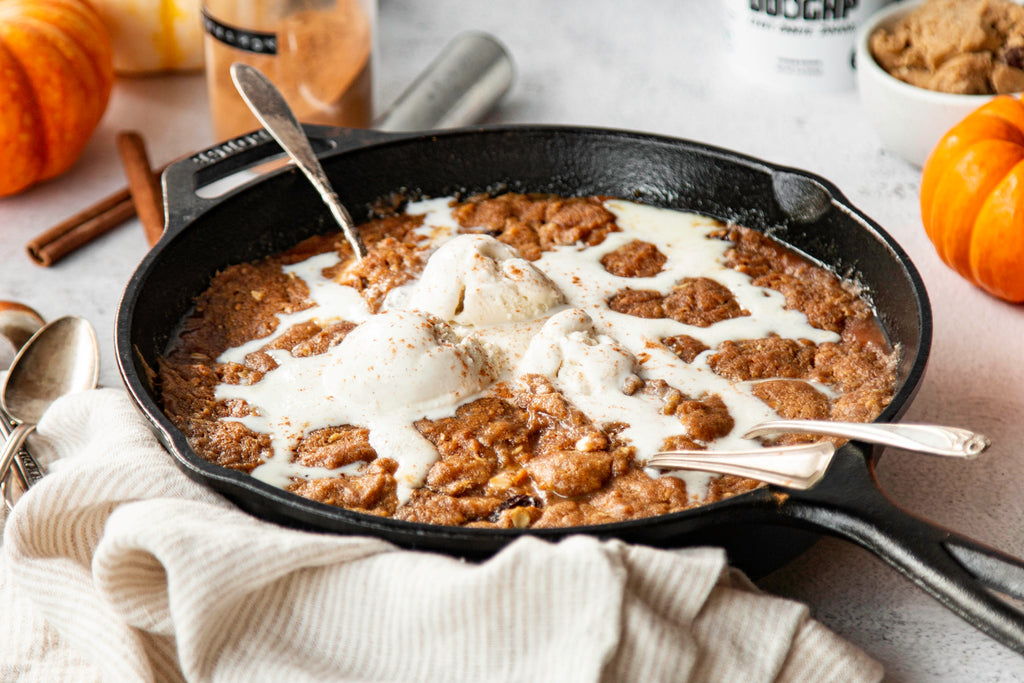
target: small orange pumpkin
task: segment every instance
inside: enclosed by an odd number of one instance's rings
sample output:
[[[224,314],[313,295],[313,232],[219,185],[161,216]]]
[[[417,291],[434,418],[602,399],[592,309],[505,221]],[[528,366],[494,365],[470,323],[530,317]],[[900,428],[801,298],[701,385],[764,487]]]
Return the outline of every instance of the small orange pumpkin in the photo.
[[[922,220],[927,234],[943,261],[965,278],[997,297],[1013,302],[1024,302],[1024,102],[1011,96],[999,96],[979,108],[947,132],[933,150],[923,167],[920,195]]]
[[[99,16],[90,5],[82,0],[0,0],[0,166],[0,196],[13,194],[36,182],[53,177],[65,171],[78,159],[106,109],[113,81],[111,40]]]

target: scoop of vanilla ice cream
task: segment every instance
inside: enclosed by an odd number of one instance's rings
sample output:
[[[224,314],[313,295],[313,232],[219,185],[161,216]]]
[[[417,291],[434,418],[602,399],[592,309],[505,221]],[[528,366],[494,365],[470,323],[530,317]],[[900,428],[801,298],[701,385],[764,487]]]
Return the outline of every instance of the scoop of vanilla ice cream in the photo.
[[[290,463],[295,446],[304,433],[319,426],[352,424],[368,427],[370,444],[379,456],[396,460],[399,500],[406,500],[414,488],[421,486],[431,465],[438,459],[437,449],[418,432],[413,423],[423,417],[434,419],[450,415],[452,408],[492,384],[496,375],[487,352],[478,340],[457,335],[449,324],[426,312],[396,310],[374,315],[351,331],[340,343],[321,354],[298,357],[285,350],[268,351],[279,365],[260,381],[249,385],[218,384],[215,395],[219,399],[244,398],[257,412],[234,419],[258,431],[270,433],[274,456],[252,472],[255,477],[278,486],[287,486],[294,473]]]
[[[564,302],[563,294],[550,279],[512,248],[491,237],[482,235],[460,235],[447,242],[431,255],[420,278],[405,295],[400,307],[429,312],[445,320],[467,326],[485,326],[533,319]],[[394,300],[389,300],[388,306],[400,305]]]
[[[293,434],[303,428],[297,421],[319,424],[372,424],[378,415],[407,417],[410,422],[436,410],[446,414],[452,405],[478,392],[494,381],[494,373],[485,348],[474,338],[460,338],[447,323],[431,315],[417,311],[390,311],[374,316],[351,331],[342,342],[325,353],[306,357],[295,357],[286,351],[270,351],[280,365],[259,382],[249,385],[217,385],[217,399],[243,398],[258,409],[260,415],[244,418],[252,422],[291,424],[287,430]]]
[[[344,373],[345,381],[363,384],[357,390],[363,399],[388,413],[396,411],[422,413],[476,393],[491,383],[494,379],[486,351],[477,340],[469,337],[460,338],[445,321],[424,312],[394,310],[373,316],[350,332],[341,344],[352,351],[352,355],[346,358]],[[325,381],[333,381],[329,370],[324,375]]]
[[[517,369],[517,374],[541,374],[550,378],[570,396],[620,395],[631,379],[635,378],[635,357],[608,335],[598,334],[589,315],[581,309],[570,309],[553,315],[532,340]]]

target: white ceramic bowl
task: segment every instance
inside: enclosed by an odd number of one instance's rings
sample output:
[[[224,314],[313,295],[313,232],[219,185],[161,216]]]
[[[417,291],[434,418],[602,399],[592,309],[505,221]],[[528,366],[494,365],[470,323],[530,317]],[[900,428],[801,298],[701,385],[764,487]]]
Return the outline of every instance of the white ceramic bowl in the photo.
[[[877,28],[891,26],[922,3],[918,0],[901,2],[887,6],[872,16],[859,31],[856,43],[856,79],[864,114],[876,131],[884,146],[914,165],[922,166],[932,150],[945,133],[969,114],[993,98],[993,95],[965,95],[936,92],[908,84],[892,76],[879,66],[871,54],[868,45],[869,37]]]

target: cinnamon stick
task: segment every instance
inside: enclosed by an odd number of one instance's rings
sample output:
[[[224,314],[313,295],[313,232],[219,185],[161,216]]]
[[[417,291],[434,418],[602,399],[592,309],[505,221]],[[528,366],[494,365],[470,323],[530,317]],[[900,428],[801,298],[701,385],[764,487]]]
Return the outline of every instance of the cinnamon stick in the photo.
[[[125,188],[105,198],[96,204],[83,210],[42,233],[30,241],[26,246],[29,257],[40,266],[49,267],[71,252],[107,232],[135,215],[135,208],[128,189]]]
[[[133,131],[125,131],[118,135],[117,142],[131,197],[150,246],[154,245],[159,239],[164,230],[163,199],[158,175],[154,173],[150,165],[144,141],[140,135]]]
[[[106,233],[136,215],[136,209],[129,187],[124,187],[40,234],[26,244],[26,252],[35,264],[45,267],[51,266],[70,253]],[[166,165],[152,171],[155,176],[160,176]]]

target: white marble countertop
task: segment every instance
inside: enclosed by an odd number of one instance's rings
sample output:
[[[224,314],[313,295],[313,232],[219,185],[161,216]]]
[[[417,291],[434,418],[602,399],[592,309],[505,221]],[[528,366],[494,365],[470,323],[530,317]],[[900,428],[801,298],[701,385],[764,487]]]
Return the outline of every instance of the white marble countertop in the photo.
[[[891,451],[880,465],[879,481],[892,498],[912,512],[1015,555],[1024,557],[1024,456],[1017,449],[1024,438],[1024,367],[1014,353],[1024,335],[1024,310],[985,295],[942,265],[925,237],[917,208],[919,171],[885,150],[863,117],[855,90],[831,94],[797,95],[775,92],[737,78],[725,62],[719,2],[652,0],[629,4],[604,0],[508,0],[499,4],[460,0],[381,0],[379,18],[378,103],[391,102],[452,36],[467,28],[488,31],[506,43],[517,64],[517,82],[490,122],[557,123],[632,129],[705,142],[825,176],[899,241],[919,268],[932,299],[935,336],[925,380],[905,419],[956,424],[987,433],[995,443],[985,458],[964,464]],[[80,161],[66,175],[11,198],[0,199],[0,298],[24,301],[49,319],[73,312],[87,317],[101,333],[102,383],[120,385],[113,353],[113,320],[123,286],[147,247],[141,227],[133,220],[47,270],[31,263],[23,245],[39,232],[125,184],[114,143],[118,130],[135,129],[144,134],[155,164],[213,144],[202,77],[194,74],[118,80],[107,113]],[[1024,659],[969,626],[867,552],[839,540],[827,539],[760,583],[767,591],[806,602],[817,618],[882,661],[890,681],[1007,681],[1024,679]]]

